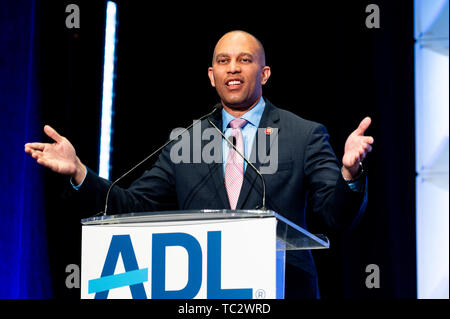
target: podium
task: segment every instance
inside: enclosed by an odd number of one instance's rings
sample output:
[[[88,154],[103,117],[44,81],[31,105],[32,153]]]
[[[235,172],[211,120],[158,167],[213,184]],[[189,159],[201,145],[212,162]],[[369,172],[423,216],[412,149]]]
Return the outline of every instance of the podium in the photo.
[[[329,241],[325,236],[312,234],[272,210],[187,210],[98,216],[81,220],[82,234],[81,299],[127,298],[146,299],[188,299],[192,298],[209,299],[265,299],[284,298],[285,262],[286,250],[320,249],[329,248]]]

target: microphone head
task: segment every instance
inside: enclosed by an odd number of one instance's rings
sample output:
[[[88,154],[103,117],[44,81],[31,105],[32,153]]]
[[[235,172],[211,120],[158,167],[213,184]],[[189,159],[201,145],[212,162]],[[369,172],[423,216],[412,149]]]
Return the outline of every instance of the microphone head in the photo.
[[[234,136],[232,136],[229,138],[233,145],[234,146],[236,147],[236,137]],[[228,147],[232,148],[231,145]]]

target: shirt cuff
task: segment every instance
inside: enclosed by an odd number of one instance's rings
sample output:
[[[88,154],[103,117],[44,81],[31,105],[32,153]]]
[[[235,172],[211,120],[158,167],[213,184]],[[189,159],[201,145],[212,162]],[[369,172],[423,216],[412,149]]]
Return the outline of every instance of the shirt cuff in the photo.
[[[364,184],[361,180],[356,180],[358,181],[348,182],[347,183],[347,184],[352,191],[357,192],[363,192]]]
[[[82,185],[87,175],[87,168],[85,165],[85,175],[83,179],[79,185],[74,185],[74,184],[71,176],[70,181],[70,182],[72,186],[75,190],[79,190],[79,189]]]

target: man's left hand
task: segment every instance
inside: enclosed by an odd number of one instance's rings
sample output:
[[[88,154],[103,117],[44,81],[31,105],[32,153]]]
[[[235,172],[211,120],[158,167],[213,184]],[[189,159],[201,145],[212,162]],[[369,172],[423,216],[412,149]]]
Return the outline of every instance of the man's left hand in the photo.
[[[343,163],[342,172],[343,177],[348,180],[352,180],[356,178],[359,172],[360,167],[360,163],[364,160],[368,152],[371,152],[374,139],[370,136],[364,136],[364,133],[371,124],[371,117],[367,117],[362,120],[357,129],[350,134],[346,141],[344,154],[342,162]]]

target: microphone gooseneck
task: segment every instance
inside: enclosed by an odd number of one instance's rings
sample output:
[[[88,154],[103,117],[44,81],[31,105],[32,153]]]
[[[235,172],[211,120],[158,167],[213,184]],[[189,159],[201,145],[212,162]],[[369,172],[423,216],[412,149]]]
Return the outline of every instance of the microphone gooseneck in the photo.
[[[261,207],[257,207],[257,209],[266,210],[267,210],[265,206],[266,194],[266,188],[264,179],[261,173],[244,155],[236,148],[235,143],[234,143],[228,139],[216,125],[208,118],[208,122],[214,127],[233,149],[242,157],[245,161],[257,174],[260,177],[262,185],[262,203]],[[233,140],[234,142],[234,138],[233,136]]]
[[[216,105],[213,110],[209,113],[205,115],[204,115],[196,121],[195,121],[175,137],[169,140],[163,145],[156,150],[145,158],[140,162],[133,167],[118,178],[112,183],[108,189],[106,197],[104,211],[96,215],[100,215],[104,216],[107,214],[108,202],[110,193],[112,189],[117,183],[136,169],[159,152],[168,145],[177,139],[183,134],[196,124],[200,122],[204,119],[212,115],[213,114],[220,108],[219,105]]]

